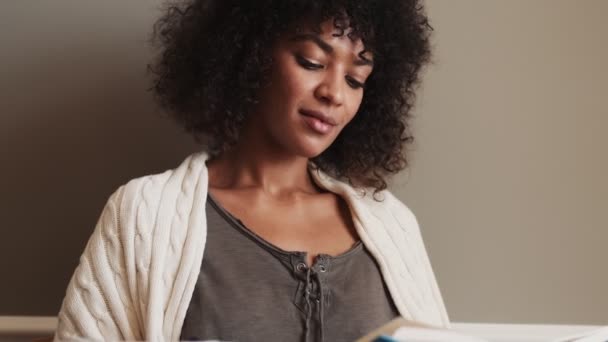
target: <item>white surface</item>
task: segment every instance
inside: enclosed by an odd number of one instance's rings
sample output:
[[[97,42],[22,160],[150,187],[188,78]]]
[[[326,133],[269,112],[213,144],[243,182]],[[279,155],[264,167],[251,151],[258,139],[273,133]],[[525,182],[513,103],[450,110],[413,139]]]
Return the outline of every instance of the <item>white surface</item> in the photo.
[[[541,325],[519,324],[453,323],[453,330],[460,333],[472,336],[483,338],[493,342],[519,342],[562,341],[563,338],[601,330],[608,332],[608,328],[604,327],[589,325]],[[6,340],[6,336],[48,336],[52,335],[57,323],[57,317],[29,316],[0,316],[0,342]],[[602,341],[601,339],[597,339],[592,341]]]
[[[398,341],[411,342],[486,342],[486,340],[478,337],[471,336],[454,331],[440,330],[417,327],[403,327],[396,330],[392,336]]]
[[[458,323],[452,323],[453,330],[461,333],[486,339],[493,342],[513,342],[517,341],[526,342],[565,341],[564,338],[568,337],[572,338],[586,335],[587,333],[596,331],[602,327],[590,325],[560,325],[516,324],[502,324]],[[608,339],[603,340],[608,342]]]

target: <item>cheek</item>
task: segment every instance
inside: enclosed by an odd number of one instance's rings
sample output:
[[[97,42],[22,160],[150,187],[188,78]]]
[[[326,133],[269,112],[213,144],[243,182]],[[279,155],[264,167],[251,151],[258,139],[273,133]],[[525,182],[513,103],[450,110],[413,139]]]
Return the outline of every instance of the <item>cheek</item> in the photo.
[[[287,97],[283,99],[285,101],[298,103],[305,99],[307,96],[312,95],[316,82],[314,78],[304,70],[299,70],[296,68],[290,66],[286,66],[283,70],[282,74],[283,78],[282,83],[283,91],[287,93]]]
[[[286,52],[275,56],[276,66],[273,83],[277,93],[282,95],[282,97],[276,100],[291,103],[298,103],[305,99],[309,95],[313,94],[314,88],[317,82],[317,76],[299,66],[292,55]]]

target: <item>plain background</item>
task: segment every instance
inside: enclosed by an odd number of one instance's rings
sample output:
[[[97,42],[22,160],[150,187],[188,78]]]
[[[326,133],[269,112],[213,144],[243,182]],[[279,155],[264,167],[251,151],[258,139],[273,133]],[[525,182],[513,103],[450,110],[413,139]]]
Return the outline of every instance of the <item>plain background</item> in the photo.
[[[608,0],[494,0],[431,0],[427,4],[434,31],[434,64],[427,68],[414,116],[415,143],[411,148],[411,168],[395,178],[390,188],[416,213],[452,321],[470,322],[604,324],[608,321],[607,271],[605,247],[608,241],[608,152],[608,112],[605,102],[608,97]],[[146,43],[161,0],[66,0],[44,1],[24,0],[0,2],[0,157],[0,217],[1,315],[55,315],[79,256],[108,196],[126,180],[177,166],[197,145],[159,111],[149,92],[146,66],[154,52]]]

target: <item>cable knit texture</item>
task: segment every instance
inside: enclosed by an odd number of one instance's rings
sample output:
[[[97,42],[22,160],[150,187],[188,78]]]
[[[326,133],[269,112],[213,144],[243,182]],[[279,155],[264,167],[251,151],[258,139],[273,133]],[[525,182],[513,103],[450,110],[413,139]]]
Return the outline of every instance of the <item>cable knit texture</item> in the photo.
[[[108,200],[71,280],[59,314],[55,340],[129,340],[174,341],[179,339],[182,326],[200,270],[207,235],[205,205],[208,187],[207,153],[199,152],[190,156],[177,168],[163,173],[134,179],[119,188]],[[319,186],[343,197],[349,206],[358,235],[378,263],[386,285],[399,312],[407,319],[442,327],[449,327],[449,319],[425,249],[416,218],[411,211],[388,191],[382,191],[383,202],[376,202],[369,193],[365,196],[347,184],[337,180],[320,171],[311,173]]]

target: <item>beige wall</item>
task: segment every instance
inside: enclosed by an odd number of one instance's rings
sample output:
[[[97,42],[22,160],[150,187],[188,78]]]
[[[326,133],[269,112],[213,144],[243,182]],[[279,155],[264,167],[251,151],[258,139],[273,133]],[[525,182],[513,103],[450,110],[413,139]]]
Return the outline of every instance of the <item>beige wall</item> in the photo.
[[[604,262],[604,246],[608,241],[607,221],[604,208],[608,208],[608,135],[601,133],[608,125],[608,112],[603,101],[608,89],[607,1],[524,0],[433,0],[427,4],[435,30],[435,62],[426,75],[415,122],[416,143],[412,152],[413,168],[396,179],[392,189],[417,213],[451,318],[456,321],[601,324],[608,320],[608,298],[603,291],[608,283]],[[68,280],[105,200],[116,187],[132,177],[161,171],[174,165],[196,147],[159,113],[146,90],[145,65],[151,54],[145,43],[159,0],[49,1],[20,0],[0,3],[2,53],[0,57],[0,91],[1,207],[0,259],[3,275],[0,285],[0,314],[55,315]]]

